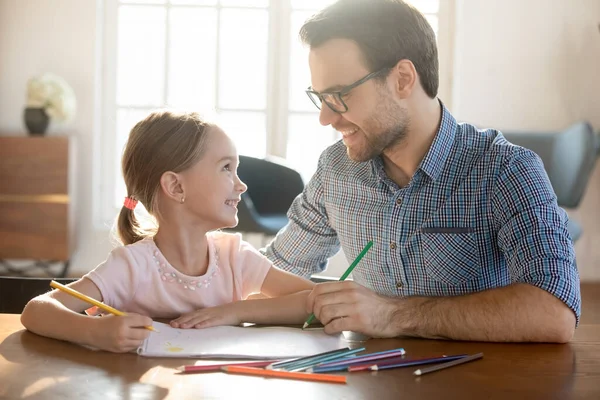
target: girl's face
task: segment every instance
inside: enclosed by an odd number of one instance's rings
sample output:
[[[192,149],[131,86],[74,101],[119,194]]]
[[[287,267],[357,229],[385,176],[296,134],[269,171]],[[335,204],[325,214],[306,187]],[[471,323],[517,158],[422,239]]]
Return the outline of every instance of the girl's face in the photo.
[[[241,199],[241,194],[247,190],[247,186],[240,180],[237,174],[237,168],[239,163],[237,151],[232,141],[220,128],[214,126],[209,128],[207,146],[202,159],[190,168],[180,173],[184,190],[185,202],[181,206],[190,212],[192,218],[196,217],[204,225],[208,225],[209,230],[221,228],[235,227],[238,223],[237,212],[237,206]]]

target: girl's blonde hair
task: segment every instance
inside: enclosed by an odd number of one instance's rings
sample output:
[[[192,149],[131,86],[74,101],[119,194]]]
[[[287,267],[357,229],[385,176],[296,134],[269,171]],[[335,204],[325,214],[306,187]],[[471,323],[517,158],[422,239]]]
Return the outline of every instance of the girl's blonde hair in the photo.
[[[160,179],[166,171],[180,172],[191,167],[200,160],[205,151],[208,131],[212,124],[207,122],[196,112],[189,113],[161,110],[153,112],[133,127],[130,133],[122,158],[122,170],[128,196],[142,203],[150,215],[155,216],[159,213],[158,204],[158,195],[160,188]],[[144,228],[136,218],[134,211],[123,206],[118,216],[117,233],[120,240],[124,245],[131,244],[151,235],[151,231]]]

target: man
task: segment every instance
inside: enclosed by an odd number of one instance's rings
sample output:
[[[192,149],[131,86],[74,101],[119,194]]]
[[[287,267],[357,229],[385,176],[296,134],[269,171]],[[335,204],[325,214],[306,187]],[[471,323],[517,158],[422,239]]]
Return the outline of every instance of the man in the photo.
[[[565,213],[559,206],[540,159],[531,151],[509,144],[498,130],[480,130],[469,124],[459,124],[437,97],[438,64],[435,34],[421,13],[399,0],[341,0],[307,20],[299,35],[310,48],[309,61],[312,85],[307,92],[320,111],[320,122],[341,132],[343,139],[325,150],[320,159],[317,172],[289,210],[290,222],[264,252],[279,267],[307,277],[322,270],[341,245],[347,257],[354,259],[369,240],[376,242],[353,272],[354,281],[317,284],[306,306],[324,324],[326,333],[350,330],[377,337],[410,336],[484,341],[567,342],[572,336],[580,314],[579,279]]]

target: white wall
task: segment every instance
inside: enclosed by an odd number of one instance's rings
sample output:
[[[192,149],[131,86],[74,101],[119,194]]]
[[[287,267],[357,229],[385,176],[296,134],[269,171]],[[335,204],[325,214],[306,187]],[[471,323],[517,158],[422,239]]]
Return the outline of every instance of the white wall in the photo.
[[[453,96],[453,111],[461,119],[476,123],[484,127],[490,126],[506,130],[550,130],[563,128],[580,119],[588,119],[596,129],[600,129],[600,33],[598,27],[600,23],[600,0],[457,0],[457,10]]]
[[[455,38],[453,97],[453,111],[457,118],[484,127],[492,127],[502,130],[560,130],[579,120],[588,120],[596,130],[600,130],[600,0],[457,0]],[[575,246],[581,278],[585,280],[600,280],[600,167],[599,161],[585,196],[577,211],[568,210],[571,217],[582,223],[583,235]]]
[[[95,233],[92,228],[93,180],[93,142],[99,138],[95,128],[98,123],[96,81],[99,77],[96,40],[98,32],[96,22],[98,14],[96,0],[0,0],[0,135],[26,135],[22,115],[26,97],[26,82],[30,77],[47,72],[51,72],[63,77],[74,89],[78,103],[77,117],[69,126],[50,126],[48,135],[62,135],[67,134],[75,136],[78,153],[76,169],[77,180],[75,196],[75,222],[78,248],[73,257],[73,264],[82,267],[93,267],[105,257],[110,248],[106,233]]]
[[[502,129],[560,129],[583,117],[600,130],[600,36],[597,25],[600,21],[600,0],[457,0],[452,110],[459,119]],[[72,263],[79,272],[93,267],[104,259],[111,247],[107,232],[94,232],[92,220],[95,175],[100,171],[94,167],[93,144],[100,136],[96,82],[99,78],[97,36],[101,34],[96,25],[99,14],[97,0],[0,0],[0,135],[24,134],[21,118],[25,97],[25,87],[28,77],[49,71],[64,77],[73,86],[78,98],[78,116],[68,128],[51,127],[50,134],[62,134],[67,131],[77,136],[79,153],[77,169],[78,177],[76,222],[79,241]],[[600,234],[593,228],[600,226],[600,214],[596,210],[600,200],[600,184],[595,182],[584,201],[581,209],[591,211],[580,216],[586,233],[578,245],[578,258],[587,260],[586,265],[579,264],[584,278],[600,280],[600,261],[600,246],[593,246],[594,241],[600,242]],[[340,274],[346,264],[342,257],[338,257],[330,273]],[[593,179],[600,182],[600,167]]]

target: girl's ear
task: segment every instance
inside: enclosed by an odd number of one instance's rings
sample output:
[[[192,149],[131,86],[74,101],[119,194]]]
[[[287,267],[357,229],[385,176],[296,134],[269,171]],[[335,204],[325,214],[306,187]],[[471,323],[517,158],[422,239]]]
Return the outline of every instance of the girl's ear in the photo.
[[[180,176],[176,173],[170,171],[166,171],[161,177],[160,182],[161,189],[164,194],[169,198],[179,203],[184,195],[184,192],[182,184],[182,180]]]

